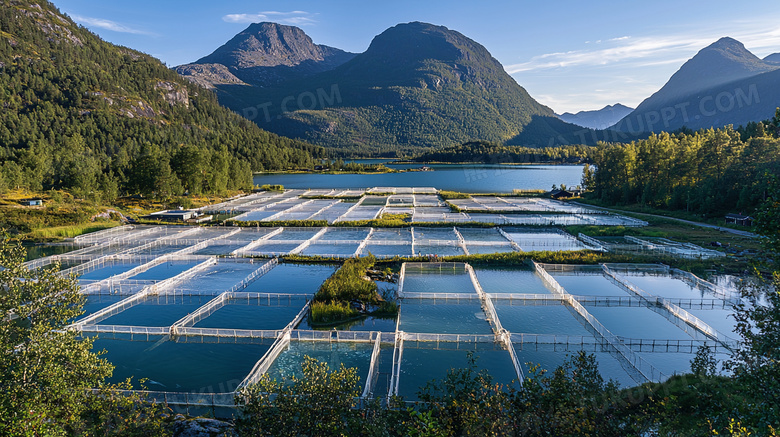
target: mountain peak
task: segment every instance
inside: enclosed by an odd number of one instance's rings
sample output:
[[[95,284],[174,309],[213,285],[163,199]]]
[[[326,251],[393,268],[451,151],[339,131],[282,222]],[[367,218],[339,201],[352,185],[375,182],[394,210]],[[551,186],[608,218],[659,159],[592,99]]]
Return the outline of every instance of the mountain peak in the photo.
[[[288,96],[298,96],[306,90],[332,90],[330,100],[321,97],[313,104],[300,105],[294,109],[293,104],[270,106],[263,126],[270,130],[346,150],[357,150],[387,153],[462,143],[477,138],[495,142],[528,145],[548,145],[581,128],[568,125],[555,118],[552,110],[534,100],[505,70],[486,48],[458,32],[442,26],[421,22],[397,24],[374,37],[367,50],[334,69],[309,76],[302,80],[289,80],[264,89],[239,89],[235,87],[216,87],[231,95],[222,99],[239,111],[259,101],[289,102]]]
[[[268,67],[283,65],[288,66],[294,66],[308,60],[319,61],[324,61],[323,51],[321,47],[314,44],[310,37],[301,28],[267,22],[251,24],[225,44],[217,49],[211,54],[196,61],[197,64],[217,63],[233,68]]]
[[[723,37],[701,50],[678,70],[661,89],[642,102],[635,111],[621,121],[616,129],[625,130],[645,130],[649,131],[672,130],[684,125],[688,127],[722,125],[728,124],[730,120],[743,121],[737,117],[741,111],[718,111],[723,113],[714,118],[705,114],[683,115],[672,110],[680,105],[693,107],[692,111],[698,109],[694,103],[706,102],[725,92],[729,95],[736,93],[735,89],[745,85],[744,81],[780,69],[780,63],[776,64],[772,62],[771,54],[766,60],[762,60],[746,49],[742,43],[730,37]],[[665,111],[665,119],[661,122],[649,122]],[[748,84],[747,88],[737,90],[743,94],[749,92],[749,87],[757,84]],[[760,106],[756,104],[749,109],[754,110]],[[761,100],[765,100],[765,94],[761,94]],[[645,125],[645,120],[652,125]]]
[[[251,24],[245,29],[212,53],[191,64],[182,65],[175,69],[192,81],[208,86],[240,82],[264,87],[295,78],[307,76],[334,68],[352,58],[355,55],[329,46],[315,44],[309,36],[300,28],[271,22],[262,22]],[[234,78],[226,76],[225,68]]]
[[[701,50],[677,71],[657,94],[668,95],[672,97],[688,94],[722,84],[752,76],[776,69],[777,67],[763,61],[747,50],[741,42],[729,37],[723,37]]]
[[[600,111],[611,110],[626,110],[630,111],[634,109],[620,103],[617,103],[613,105],[607,105],[600,110]]]
[[[667,83],[658,91],[641,103],[636,109],[636,113],[652,110],[656,110],[689,95],[718,86],[778,69],[780,65],[775,64],[762,60],[746,49],[742,43],[730,37],[723,37],[701,50],[693,57],[683,64],[677,72],[673,74]]]
[[[481,55],[491,57],[485,48],[456,31],[448,29],[447,27],[417,21],[408,23],[403,23],[389,28],[374,38],[365,54],[370,55],[377,55],[390,57],[394,61],[434,59],[441,61],[456,61],[463,58],[466,47],[477,50]]]
[[[281,29],[286,28],[303,32],[300,28],[294,26],[284,25],[279,23],[273,22],[259,22],[257,23],[251,23],[244,31],[265,31]]]
[[[443,26],[422,22],[411,22],[396,25],[385,30],[374,38],[366,51],[339,68],[345,77],[373,78],[376,86],[406,86],[428,88],[436,90],[457,88],[464,84],[472,84],[485,89],[507,89],[517,84],[505,72],[502,65],[494,59],[485,47],[456,31]],[[547,115],[553,116],[552,111],[546,108]]]
[[[730,37],[726,36],[720,38],[709,46],[705,48],[705,50],[709,48],[728,47],[733,47],[741,49],[746,50],[743,44],[739,41]]]

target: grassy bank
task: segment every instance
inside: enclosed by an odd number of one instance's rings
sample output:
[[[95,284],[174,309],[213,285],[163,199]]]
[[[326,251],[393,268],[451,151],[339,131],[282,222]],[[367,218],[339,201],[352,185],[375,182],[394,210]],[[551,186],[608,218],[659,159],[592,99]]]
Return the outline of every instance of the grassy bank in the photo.
[[[579,265],[593,265],[606,263],[666,264],[702,276],[709,272],[735,273],[743,271],[746,264],[720,260],[691,260],[659,255],[637,254],[620,254],[596,252],[584,250],[564,252],[551,251],[512,252],[489,254],[465,255],[439,257],[434,261],[426,256],[382,258],[375,261],[376,268],[387,268],[398,269],[403,262],[460,262],[468,263],[474,266],[497,267],[530,267],[532,260],[541,263]],[[325,257],[300,255],[288,255],[281,258],[286,262],[305,263],[324,263],[329,264],[343,262],[343,260]]]
[[[648,222],[648,226],[640,227],[612,226],[567,226],[563,228],[574,236],[581,232],[590,236],[597,237],[624,236],[628,235],[637,237],[664,238],[671,239],[679,242],[690,243],[709,248],[713,242],[718,242],[725,246],[732,247],[739,250],[760,250],[760,243],[758,239],[735,234],[721,230],[688,224],[674,220],[655,217],[637,217]]]
[[[34,230],[30,234],[30,239],[38,241],[43,240],[56,240],[64,238],[72,238],[80,235],[98,231],[112,227],[119,226],[122,222],[111,220],[99,221],[90,223],[86,223],[71,225],[43,228]]]
[[[439,194],[444,200],[455,199],[466,199],[474,197],[486,196],[509,197],[543,197],[547,195],[546,190],[524,190],[516,189],[509,193],[500,193],[496,192],[490,193],[467,193],[444,190],[439,190]]]
[[[716,215],[707,215],[697,214],[682,210],[670,210],[654,208],[648,205],[640,204],[623,205],[617,206],[608,204],[597,200],[584,198],[577,198],[576,200],[581,203],[615,210],[628,213],[636,213],[638,218],[647,220],[647,216],[641,214],[649,214],[676,218],[679,219],[704,223],[717,226],[751,232],[754,231],[752,227],[741,226],[733,224],[726,224],[724,215],[720,214]]]

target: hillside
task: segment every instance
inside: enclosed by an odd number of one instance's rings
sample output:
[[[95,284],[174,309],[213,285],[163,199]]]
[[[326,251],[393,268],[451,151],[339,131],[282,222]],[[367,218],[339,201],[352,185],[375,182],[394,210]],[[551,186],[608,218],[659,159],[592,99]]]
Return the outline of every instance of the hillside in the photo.
[[[47,1],[15,0],[4,1],[0,13],[0,99],[4,104],[0,116],[0,188],[67,189],[81,196],[115,196],[122,193],[172,194],[184,192],[217,192],[251,185],[251,170],[276,169],[311,165],[312,153],[320,154],[319,148],[267,132],[220,106],[212,93],[183,79],[156,59],[142,53],[105,42],[61,13]]]
[[[374,38],[366,52],[333,69],[299,80],[291,80],[269,88],[250,87],[238,85],[217,85],[221,102],[252,119],[262,127],[280,134],[335,148],[345,153],[388,155],[457,144],[476,139],[500,143],[510,141],[514,144],[536,146],[560,144],[558,126],[562,123],[567,131],[583,131],[581,127],[568,125],[555,118],[553,111],[537,102],[505,72],[501,64],[481,45],[461,34],[442,26],[414,22],[394,26]],[[541,127],[526,137],[526,127],[534,121]],[[573,139],[569,132],[563,136]]]
[[[192,63],[176,67],[176,71],[193,81],[212,85],[233,83],[223,79],[226,71],[241,81],[260,87],[265,87],[292,79],[297,79],[334,68],[353,58],[355,54],[328,46],[314,44],[311,38],[300,28],[273,23],[264,22],[252,24],[212,53]]]
[[[567,112],[559,115],[557,117],[566,122],[580,126],[595,129],[605,129],[613,125],[630,113],[634,109],[618,103],[614,105],[608,105],[598,110],[584,111],[580,111],[575,114]]]
[[[742,43],[731,38],[724,37],[700,51],[680,68],[661,89],[645,100],[630,114],[612,127],[623,132],[658,131],[670,131],[685,126],[693,129],[731,124],[737,125],[749,121],[759,121],[769,112],[763,106],[777,106],[780,102],[771,100],[771,90],[761,90],[757,99],[748,97],[758,85],[747,79],[778,70],[780,66],[760,59],[746,49]],[[717,106],[714,101],[722,91],[728,93]],[[762,76],[762,82],[776,76]],[[753,104],[758,101],[762,102],[760,108]]]

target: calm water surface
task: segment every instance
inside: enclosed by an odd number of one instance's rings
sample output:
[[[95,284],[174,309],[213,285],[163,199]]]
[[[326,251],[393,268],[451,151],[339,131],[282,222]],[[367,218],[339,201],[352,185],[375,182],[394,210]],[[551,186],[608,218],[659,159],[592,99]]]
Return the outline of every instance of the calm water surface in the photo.
[[[434,187],[440,189],[467,192],[510,192],[514,189],[550,189],[552,185],[564,184],[573,187],[581,183],[582,165],[534,165],[512,166],[508,165],[442,164],[429,166],[435,171],[379,174],[288,174],[254,175],[254,183],[259,185],[268,184],[280,184],[288,188],[306,189],[311,188],[365,188],[382,186],[397,187]],[[399,168],[420,167],[418,165],[389,164],[390,168]]]

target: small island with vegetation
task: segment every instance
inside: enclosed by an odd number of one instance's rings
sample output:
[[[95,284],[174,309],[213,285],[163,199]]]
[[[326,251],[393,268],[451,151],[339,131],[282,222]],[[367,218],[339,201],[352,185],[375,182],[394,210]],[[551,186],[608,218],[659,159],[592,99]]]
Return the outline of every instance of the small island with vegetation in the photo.
[[[367,276],[369,269],[375,265],[377,259],[371,255],[364,258],[355,258],[347,260],[335,273],[320,286],[312,301],[310,315],[310,325],[319,327],[334,326],[350,321],[369,316],[380,317],[395,317],[398,312],[398,305],[391,295],[379,295],[377,283]],[[392,273],[389,268],[381,276],[386,279],[392,279]]]

